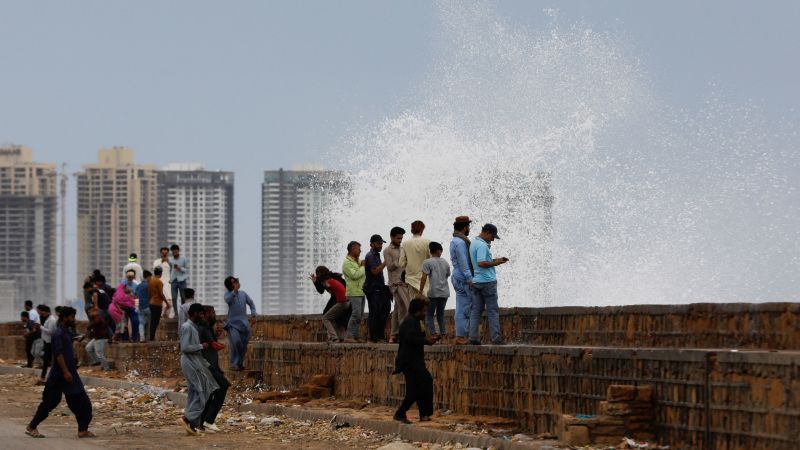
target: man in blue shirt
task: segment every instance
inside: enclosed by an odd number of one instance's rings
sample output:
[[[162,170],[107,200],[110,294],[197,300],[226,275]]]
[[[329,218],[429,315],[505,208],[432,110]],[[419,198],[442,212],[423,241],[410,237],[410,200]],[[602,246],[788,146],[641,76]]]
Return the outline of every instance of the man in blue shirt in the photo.
[[[391,308],[391,293],[386,285],[383,272],[386,266],[381,260],[381,251],[384,243],[386,243],[380,235],[376,234],[370,237],[370,251],[365,258],[365,279],[363,290],[367,299],[369,310],[368,322],[369,332],[369,341],[374,342],[386,342],[385,331]]]
[[[82,382],[78,374],[72,343],[72,336],[68,328],[74,327],[76,310],[70,307],[60,307],[58,313],[59,317],[56,329],[52,334],[51,345],[55,365],[50,371],[46,381],[41,401],[34,416],[25,431],[29,436],[39,438],[44,437],[37,429],[38,425],[46,419],[51,411],[56,408],[61,401],[62,395],[66,398],[67,405],[74,415],[78,424],[78,438],[94,437],[93,433],[87,429],[92,419],[92,404],[86,393]]]
[[[149,288],[148,284],[152,274],[149,270],[143,270],[143,281],[136,287],[135,295],[138,299],[139,329],[139,334],[142,342],[146,341],[149,334],[149,328],[151,316],[149,302]]]
[[[228,292],[225,293],[224,299],[229,308],[228,311],[228,319],[223,328],[228,332],[229,338],[230,369],[234,371],[239,371],[244,370],[243,363],[251,334],[251,328],[246,313],[248,305],[249,306],[252,318],[256,318],[256,309],[253,301],[245,291],[240,290],[240,286],[239,279],[233,276],[229,276],[224,280],[224,284]]]
[[[493,258],[490,245],[495,239],[499,239],[496,226],[492,224],[485,224],[479,235],[470,245],[470,257],[474,271],[474,276],[472,282],[472,303],[469,327],[469,343],[476,346],[481,344],[478,334],[479,322],[484,309],[486,309],[491,338],[491,342],[495,345],[504,345],[499,322],[499,310],[495,267],[507,262],[509,258]]]
[[[455,344],[461,345],[468,344],[470,314],[472,302],[472,294],[471,290],[474,272],[469,253],[471,243],[468,237],[470,230],[471,221],[468,216],[457,216],[453,225],[454,227],[453,237],[450,244],[450,257],[452,265],[452,272],[451,281],[456,294],[456,309],[454,317],[456,332]]]

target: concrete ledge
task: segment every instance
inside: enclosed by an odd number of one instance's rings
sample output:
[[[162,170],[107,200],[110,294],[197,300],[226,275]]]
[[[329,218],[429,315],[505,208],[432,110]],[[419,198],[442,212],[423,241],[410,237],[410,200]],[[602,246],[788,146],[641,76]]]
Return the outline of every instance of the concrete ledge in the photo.
[[[536,442],[511,442],[486,436],[477,436],[426,428],[418,426],[401,424],[393,421],[368,419],[335,413],[323,410],[316,410],[265,404],[240,405],[234,409],[240,412],[251,412],[272,415],[282,415],[293,419],[314,421],[318,420],[331,421],[335,419],[335,423],[349,423],[385,435],[396,434],[402,439],[414,442],[445,443],[460,443],[468,447],[476,447],[485,448],[491,446],[497,449],[508,450],[556,450],[553,446]],[[81,376],[84,385],[116,389],[125,389],[163,392],[177,407],[182,408],[186,406],[187,394],[175,392],[145,384],[113,379],[87,376]],[[28,368],[0,365],[0,374],[19,374],[38,375],[40,370]]]

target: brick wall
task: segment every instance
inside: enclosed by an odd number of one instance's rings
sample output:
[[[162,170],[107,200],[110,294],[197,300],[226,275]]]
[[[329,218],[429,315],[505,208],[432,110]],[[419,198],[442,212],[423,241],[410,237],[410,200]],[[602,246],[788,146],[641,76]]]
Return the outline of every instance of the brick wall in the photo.
[[[597,307],[514,308],[501,310],[501,324],[506,341],[520,344],[676,348],[716,348],[800,350],[800,303],[775,303],[753,304],[644,305]],[[261,316],[253,321],[253,339],[304,342],[321,342],[326,338],[319,314],[299,316]],[[158,334],[161,339],[177,340],[177,326],[174,320],[162,321]],[[20,328],[14,324],[0,324],[0,336],[17,334]],[[452,311],[448,311],[447,328],[453,333]],[[362,328],[362,335],[366,335],[366,324]]]

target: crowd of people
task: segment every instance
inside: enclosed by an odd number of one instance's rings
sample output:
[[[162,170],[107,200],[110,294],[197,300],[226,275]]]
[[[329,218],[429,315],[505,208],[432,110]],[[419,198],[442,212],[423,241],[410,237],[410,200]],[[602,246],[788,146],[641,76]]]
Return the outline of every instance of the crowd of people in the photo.
[[[480,345],[479,325],[482,314],[486,310],[492,345],[505,344],[500,331],[496,272],[494,268],[507,262],[509,258],[493,258],[490,245],[498,237],[496,225],[486,223],[473,241],[469,239],[471,222],[468,216],[460,216],[455,219],[453,236],[450,245],[450,262],[443,258],[443,244],[423,238],[425,224],[418,220],[411,224],[411,239],[404,240],[406,232],[402,227],[391,228],[389,244],[378,234],[371,236],[369,252],[361,259],[362,250],[360,242],[352,241],[347,245],[347,252],[340,274],[320,265],[310,277],[319,293],[328,292],[331,296],[323,312],[323,322],[330,342],[362,342],[360,330],[365,304],[369,308],[367,340],[373,342],[398,342],[399,325],[409,313],[410,302],[414,299],[424,300],[426,308],[424,321],[427,334],[442,337],[447,335],[443,311],[451,294],[450,283],[456,294],[455,329],[455,344],[460,345]],[[390,322],[390,335],[387,341],[386,330]]]
[[[394,373],[403,373],[406,381],[406,396],[393,418],[407,424],[406,412],[413,403],[417,402],[421,421],[429,420],[433,411],[433,381],[424,363],[424,345],[434,344],[447,335],[444,312],[450,293],[449,279],[456,294],[455,329],[455,345],[481,345],[479,326],[482,314],[486,311],[491,343],[495,345],[504,345],[500,327],[496,267],[509,262],[508,258],[493,258],[490,243],[499,238],[497,227],[489,223],[483,225],[479,234],[473,241],[469,238],[472,222],[468,216],[457,216],[453,224],[453,235],[450,244],[450,263],[443,256],[443,244],[423,238],[425,224],[418,219],[411,224],[411,239],[404,240],[406,231],[398,226],[391,228],[389,245],[379,234],[371,235],[368,254],[361,260],[361,244],[355,240],[348,243],[346,256],[340,274],[320,265],[310,277],[319,293],[329,292],[330,298],[323,312],[323,322],[329,342],[361,343],[360,330],[365,301],[369,309],[368,324],[368,340],[372,342],[386,342],[386,327],[390,323],[389,343],[400,343]]]
[[[368,341],[399,343],[394,373],[403,373],[406,384],[406,396],[394,415],[395,420],[410,424],[405,413],[417,402],[421,421],[429,421],[433,413],[433,380],[424,363],[424,346],[434,344],[447,335],[444,312],[452,284],[456,294],[455,344],[480,345],[479,325],[484,309],[487,313],[491,342],[497,346],[504,343],[500,329],[495,267],[508,262],[508,258],[493,258],[490,244],[499,237],[496,225],[484,224],[475,240],[469,239],[471,222],[468,216],[459,216],[454,220],[449,263],[443,256],[443,246],[422,237],[426,224],[418,220],[411,224],[411,239],[404,240],[406,231],[398,226],[391,228],[389,245],[379,234],[371,235],[369,252],[361,259],[361,244],[355,240],[349,243],[340,274],[320,265],[310,278],[319,293],[329,293],[330,297],[323,313],[323,322],[329,342],[362,342],[360,331],[365,305],[369,308]],[[84,283],[86,313],[89,318],[87,351],[92,364],[109,371],[109,363],[105,356],[105,346],[118,341],[142,342],[154,340],[160,319],[173,311],[179,325],[180,365],[188,385],[188,399],[184,414],[178,422],[190,434],[218,431],[215,420],[223,404],[230,384],[220,367],[217,353],[225,347],[218,339],[220,325],[213,306],[203,305],[195,299],[193,289],[187,287],[188,262],[177,245],[161,249],[161,257],[154,262],[152,272],[142,269],[136,254],[131,254],[117,288],[111,287],[103,274],[96,270]],[[43,437],[36,428],[60,402],[63,394],[78,423],[79,437],[90,437],[91,405],[78,375],[72,342],[85,339],[75,332],[75,310],[70,307],[57,307],[55,319],[47,305],[33,306],[29,300],[21,316],[25,331],[27,367],[32,367],[35,354],[41,355],[43,363],[39,382],[45,386],[41,404],[25,432],[30,436]],[[255,318],[255,304],[233,275],[224,280],[228,316],[223,328],[227,332],[231,371],[243,370],[248,345],[252,332],[246,311]],[[387,324],[391,330],[387,341]]]

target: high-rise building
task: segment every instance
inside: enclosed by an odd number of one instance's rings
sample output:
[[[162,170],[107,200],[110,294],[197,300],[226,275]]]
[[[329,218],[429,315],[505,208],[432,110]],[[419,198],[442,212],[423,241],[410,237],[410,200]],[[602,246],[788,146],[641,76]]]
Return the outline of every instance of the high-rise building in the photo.
[[[224,301],[225,289],[223,283],[225,277],[233,273],[233,204],[234,174],[230,172],[206,171],[198,164],[173,164],[165,167],[158,173],[159,193],[159,213],[158,238],[159,246],[168,246],[176,242],[181,248],[181,252],[188,260],[188,279],[187,286],[195,290],[195,298],[201,303],[215,306],[220,315],[228,311]]]
[[[1,146],[0,151],[0,286],[0,320],[16,320],[25,300],[29,299],[36,303],[56,304],[56,221],[58,205],[56,187],[56,165],[33,162],[32,149],[18,146]]]
[[[137,253],[141,265],[153,261],[158,255],[157,229],[158,197],[157,174],[155,165],[139,165],[134,163],[134,153],[132,149],[121,147],[98,150],[98,163],[83,165],[83,172],[77,174],[77,241],[78,258],[77,273],[79,291],[83,283],[83,279],[95,269],[99,269],[107,278],[108,283],[113,285],[121,281],[123,268],[130,253]]]
[[[325,300],[317,294],[308,278],[318,264],[336,268],[341,252],[337,252],[335,239],[329,239],[337,234],[332,229],[335,223],[332,213],[327,210],[331,198],[340,194],[344,186],[340,172],[317,170],[281,170],[265,172],[262,187],[262,309],[264,314],[296,314],[321,312]]]

